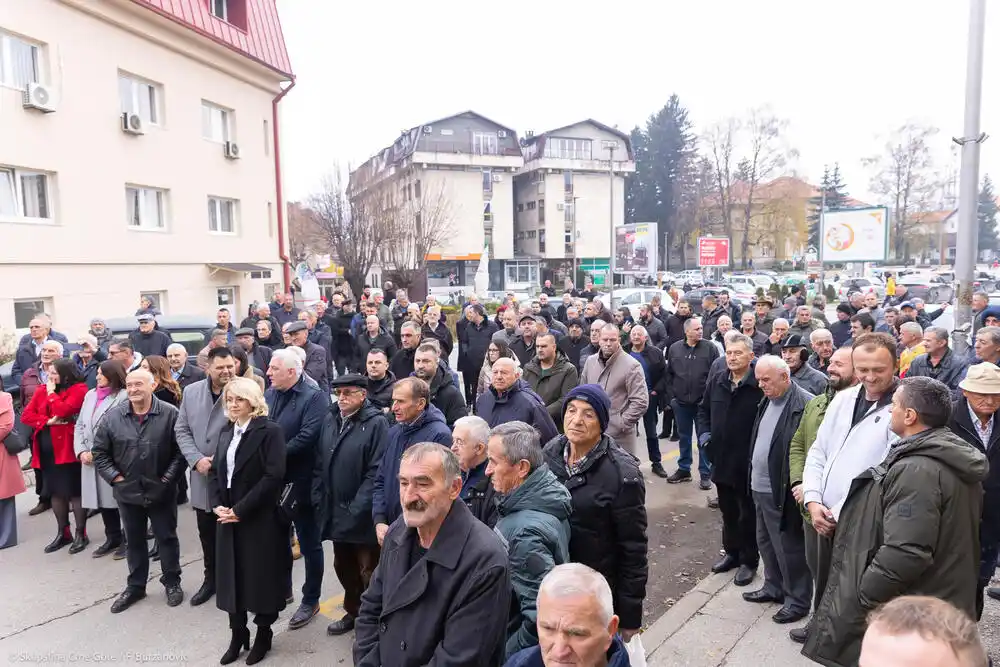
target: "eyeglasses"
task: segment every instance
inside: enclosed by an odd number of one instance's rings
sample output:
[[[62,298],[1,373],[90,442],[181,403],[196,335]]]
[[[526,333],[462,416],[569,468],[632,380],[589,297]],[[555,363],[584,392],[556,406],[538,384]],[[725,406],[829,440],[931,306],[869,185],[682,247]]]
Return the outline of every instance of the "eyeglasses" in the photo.
[[[335,389],[334,394],[338,397],[344,396],[349,397],[353,396],[362,392],[364,390],[358,389]]]

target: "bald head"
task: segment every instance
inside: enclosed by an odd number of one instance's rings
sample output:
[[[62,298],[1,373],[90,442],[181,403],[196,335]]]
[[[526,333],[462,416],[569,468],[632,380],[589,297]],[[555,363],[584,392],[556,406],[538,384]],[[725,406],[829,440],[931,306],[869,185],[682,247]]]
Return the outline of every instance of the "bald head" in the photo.
[[[154,380],[152,374],[148,371],[140,368],[132,371],[126,376],[126,387],[127,395],[132,407],[133,412],[137,414],[144,414],[149,411],[152,401],[152,396],[154,388]]]

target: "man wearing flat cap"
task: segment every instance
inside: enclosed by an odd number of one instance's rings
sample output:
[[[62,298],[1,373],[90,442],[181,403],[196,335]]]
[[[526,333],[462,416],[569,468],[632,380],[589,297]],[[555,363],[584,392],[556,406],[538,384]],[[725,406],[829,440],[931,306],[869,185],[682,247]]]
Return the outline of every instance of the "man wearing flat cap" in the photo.
[[[969,367],[967,375],[958,385],[962,395],[954,404],[951,415],[950,428],[956,435],[986,455],[989,462],[989,474],[983,484],[984,492],[982,519],[980,525],[981,560],[976,605],[980,617],[983,609],[983,588],[989,585],[1000,550],[1000,427],[997,423],[996,413],[1000,407],[1000,368],[991,363],[979,363]],[[986,592],[990,597],[1000,600],[1000,587],[989,587]]]
[[[791,334],[782,342],[780,354],[782,358],[789,367],[792,381],[797,385],[813,396],[822,394],[827,388],[828,380],[826,376],[807,363],[810,355],[807,347],[808,337],[798,334]]]
[[[636,459],[620,447],[605,433],[610,422],[611,400],[600,384],[582,384],[567,394],[562,410],[563,433],[544,445],[544,454],[549,468],[571,493],[573,511],[570,517],[570,561],[584,564],[600,572],[611,587],[614,611],[620,618],[620,633],[626,642],[642,628],[642,607],[646,592],[648,565],[644,479]]]
[[[235,340],[246,352],[252,365],[265,374],[269,366],[272,355],[272,348],[261,345],[257,342],[254,329],[247,327],[243,327],[235,330]]]
[[[519,319],[518,323],[521,333],[519,338],[513,341],[510,345],[510,349],[518,358],[522,367],[523,367],[536,356],[535,345],[535,340],[537,331],[536,326],[537,323],[536,316],[529,313],[524,315]]]
[[[333,541],[334,569],[344,589],[344,616],[328,625],[328,635],[340,635],[352,630],[359,611],[361,598],[379,561],[380,551],[372,515],[374,480],[382,459],[389,426],[384,413],[367,398],[368,379],[362,375],[348,374],[331,381],[336,400],[326,416],[320,438],[319,469],[313,483],[313,504],[317,509],[317,517],[322,539]]]
[[[292,345],[303,349],[307,353],[303,371],[315,381],[326,395],[330,395],[330,386],[328,374],[329,365],[326,352],[323,347],[309,341],[309,333],[307,324],[302,321],[295,321],[284,325],[283,332],[289,335]]]

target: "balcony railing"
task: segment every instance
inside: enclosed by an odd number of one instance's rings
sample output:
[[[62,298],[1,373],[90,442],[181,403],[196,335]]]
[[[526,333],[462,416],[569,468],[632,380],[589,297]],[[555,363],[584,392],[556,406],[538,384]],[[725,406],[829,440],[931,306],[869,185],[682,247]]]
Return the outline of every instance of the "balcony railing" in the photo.
[[[508,157],[521,157],[520,149],[515,147],[493,148],[474,145],[471,141],[467,142],[445,142],[435,141],[433,142],[422,142],[417,145],[415,152],[445,153],[454,154],[465,154],[481,156]]]

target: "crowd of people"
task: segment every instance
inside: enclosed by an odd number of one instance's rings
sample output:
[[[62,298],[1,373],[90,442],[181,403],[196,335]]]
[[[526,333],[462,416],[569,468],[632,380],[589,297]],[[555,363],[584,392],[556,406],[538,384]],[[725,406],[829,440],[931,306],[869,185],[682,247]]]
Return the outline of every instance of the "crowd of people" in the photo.
[[[45,314],[37,315],[17,351],[14,373],[22,411],[15,415],[11,395],[0,392],[0,549],[18,544],[13,496],[25,490],[16,453],[28,448],[39,500],[31,515],[53,511],[57,532],[44,551],[78,554],[89,548],[88,518],[101,515],[105,539],[91,554],[128,560],[127,584],[110,609],[121,613],[145,597],[150,560],[159,560],[167,605],[182,604],[177,507],[189,503],[195,514],[204,567],[192,606],[212,600],[228,614],[232,637],[220,663],[259,662],[269,653],[278,615],[292,604],[289,629],[303,628],[317,616],[325,567],[323,541],[333,545],[333,571],[344,590],[343,615],[326,628],[331,636],[354,632],[356,665],[628,664],[644,619],[648,564],[645,468],[672,485],[691,481],[697,448],[698,483],[721,513],[721,557],[711,571],[732,572],[736,586],[750,586],[765,565],[760,587],[743,595],[748,603],[780,603],[773,622],[810,621],[789,634],[815,662],[848,666],[880,647],[871,627],[890,637],[909,613],[978,620],[983,604],[1000,552],[1000,472],[992,472],[1000,397],[1000,312],[977,294],[975,344],[968,355],[954,352],[922,302],[851,294],[828,322],[823,297],[807,305],[800,288],[776,307],[770,295],[739,305],[723,290],[695,305],[674,293],[675,303],[609,310],[589,282],[582,291],[569,284],[559,298],[548,280],[536,300],[519,303],[510,294],[493,314],[473,295],[462,306],[453,332],[434,299],[412,304],[404,290],[364,290],[358,303],[342,292],[300,310],[289,293],[256,308],[237,328],[224,308],[197,355],[172,340],[145,303],[129,336],[111,336],[100,319],[72,345]],[[678,441],[677,468],[670,473],[663,467],[661,440]],[[291,577],[293,560],[302,559],[306,577],[296,606]],[[922,639],[964,646],[965,639],[935,634]]]

